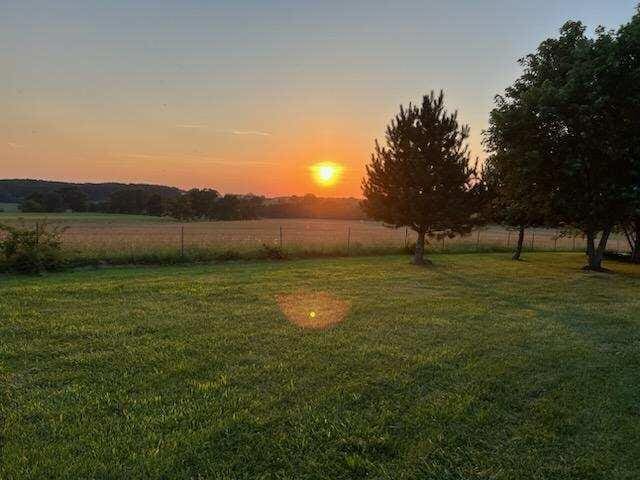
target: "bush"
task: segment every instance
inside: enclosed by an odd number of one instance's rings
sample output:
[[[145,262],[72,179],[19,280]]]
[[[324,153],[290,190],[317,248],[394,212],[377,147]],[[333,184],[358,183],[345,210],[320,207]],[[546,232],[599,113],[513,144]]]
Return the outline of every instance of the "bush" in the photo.
[[[215,255],[215,260],[218,261],[236,261],[241,259],[242,257],[240,253],[236,251],[232,250],[226,250]]]
[[[283,260],[287,258],[286,253],[279,247],[275,246],[271,246],[267,244],[263,244],[262,248],[261,257],[272,260]]]
[[[7,235],[0,243],[0,261],[4,269],[21,273],[38,273],[46,271],[59,269],[63,264],[63,260],[60,237],[64,230],[63,228],[49,227],[46,223],[38,224],[33,228],[19,228],[0,224],[0,230]]]

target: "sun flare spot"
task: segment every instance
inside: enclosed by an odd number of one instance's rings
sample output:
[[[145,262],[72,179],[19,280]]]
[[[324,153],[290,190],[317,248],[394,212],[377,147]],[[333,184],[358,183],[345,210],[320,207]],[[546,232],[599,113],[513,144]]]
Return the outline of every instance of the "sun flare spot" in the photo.
[[[326,187],[335,185],[339,180],[343,170],[343,166],[332,162],[321,162],[311,166],[311,171],[315,181],[318,185]]]
[[[345,321],[351,303],[328,292],[316,291],[300,290],[291,292],[280,294],[276,296],[276,300],[280,309],[288,321],[296,325],[305,329],[325,329]]]

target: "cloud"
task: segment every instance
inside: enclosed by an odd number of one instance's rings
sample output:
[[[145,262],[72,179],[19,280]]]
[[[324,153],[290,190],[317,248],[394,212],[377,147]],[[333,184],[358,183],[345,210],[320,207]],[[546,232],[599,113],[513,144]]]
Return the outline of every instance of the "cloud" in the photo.
[[[277,165],[279,162],[260,160],[232,160],[204,155],[190,154],[189,153],[183,154],[178,153],[174,154],[157,154],[135,153],[124,153],[116,156],[117,160],[121,161],[125,158],[134,159],[159,159],[173,163],[177,162],[182,163],[188,162],[194,164],[213,164],[233,166],[253,165],[258,166],[262,165],[267,166]]]
[[[23,146],[23,145],[12,142],[7,142],[7,144],[11,149],[15,149],[22,148]]]
[[[225,130],[216,130],[215,133],[226,134],[241,136],[269,136],[273,135],[269,132],[254,130],[246,130],[229,129]],[[175,126],[176,128],[191,129],[205,129],[210,127],[205,124],[179,124]]]
[[[245,131],[235,130],[231,132],[234,135],[247,135],[266,136],[271,136],[271,133],[267,132],[257,131]]]

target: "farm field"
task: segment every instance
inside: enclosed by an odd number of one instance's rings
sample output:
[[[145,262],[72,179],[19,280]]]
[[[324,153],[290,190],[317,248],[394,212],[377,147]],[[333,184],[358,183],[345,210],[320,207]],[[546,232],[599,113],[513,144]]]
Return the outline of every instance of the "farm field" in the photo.
[[[9,213],[18,212],[18,204],[14,203],[6,203],[0,202],[0,214],[2,214],[6,212]]]
[[[407,256],[366,257],[282,262],[235,262],[210,266],[105,269],[0,279],[0,478],[205,478],[228,479],[285,478],[328,479],[377,478],[386,479],[635,479],[640,469],[640,382],[640,269],[634,265],[609,263],[615,274],[581,273],[582,253],[529,253],[524,262],[511,262],[507,254],[433,255],[434,268],[409,266]]]
[[[62,236],[63,245],[69,257],[81,263],[85,261],[104,260],[116,263],[155,263],[158,258],[177,260],[181,257],[208,260],[227,255],[251,258],[258,256],[263,246],[278,247],[294,256],[397,253],[415,241],[415,234],[410,230],[388,228],[377,222],[367,221],[312,219],[266,219],[243,221],[229,221],[180,223],[164,217],[92,213],[82,214],[72,213],[43,215],[39,214],[0,213],[0,222],[12,225],[34,225],[45,221],[51,225],[67,227]],[[441,240],[433,239],[429,247],[431,251],[508,250],[514,246],[518,234],[497,226],[488,226],[463,237]],[[563,235],[557,230],[533,229],[527,231],[525,237],[525,249],[544,250],[584,251],[585,241],[581,236]],[[614,235],[609,243],[610,250],[628,251],[626,240]]]

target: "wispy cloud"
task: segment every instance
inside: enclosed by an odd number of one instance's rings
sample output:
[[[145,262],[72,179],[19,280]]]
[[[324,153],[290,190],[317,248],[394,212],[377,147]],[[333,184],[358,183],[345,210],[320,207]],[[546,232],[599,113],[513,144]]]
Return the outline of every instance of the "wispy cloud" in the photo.
[[[151,159],[160,159],[171,163],[178,162],[180,163],[189,162],[196,164],[210,164],[236,166],[249,165],[275,165],[278,163],[273,161],[253,160],[248,160],[238,161],[198,154],[157,154],[135,153],[123,153],[116,156],[121,160],[126,158],[135,160],[138,159],[146,160]]]
[[[269,136],[273,135],[269,132],[257,130],[249,130],[229,129],[224,130],[215,130],[215,133],[223,134],[227,134],[241,136]],[[179,124],[174,126],[177,128],[188,129],[206,129],[210,127],[206,124]]]
[[[25,145],[18,144],[13,142],[7,142],[7,145],[12,149],[16,149],[21,148]]]
[[[271,136],[271,133],[267,132],[259,131],[247,131],[235,130],[231,132],[234,135],[247,135],[266,136]]]

